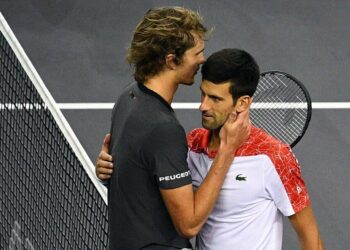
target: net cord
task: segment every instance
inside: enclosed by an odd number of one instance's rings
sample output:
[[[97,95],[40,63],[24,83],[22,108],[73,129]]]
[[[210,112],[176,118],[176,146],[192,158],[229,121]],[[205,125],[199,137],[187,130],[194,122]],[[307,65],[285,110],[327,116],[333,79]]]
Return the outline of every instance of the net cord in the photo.
[[[0,31],[2,32],[10,46],[20,62],[23,68],[26,72],[28,76],[48,108],[71,147],[74,152],[82,164],[86,172],[104,201],[107,205],[107,190],[105,186],[99,181],[95,175],[95,167],[84,149],[80,143],[74,132],[65,118],[63,114],[60,110],[57,104],[46,87],[43,81],[36,70],[9,26],[1,12],[0,13]],[[79,179],[79,176],[75,177]]]

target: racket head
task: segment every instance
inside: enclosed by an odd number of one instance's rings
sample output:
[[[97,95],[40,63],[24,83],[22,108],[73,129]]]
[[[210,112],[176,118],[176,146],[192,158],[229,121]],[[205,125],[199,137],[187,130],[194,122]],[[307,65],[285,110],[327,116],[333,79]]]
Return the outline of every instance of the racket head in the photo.
[[[293,147],[299,142],[304,135],[311,119],[312,111],[312,104],[310,95],[304,84],[293,76],[287,73],[279,71],[268,71],[262,73],[255,93],[253,97],[253,101],[251,111],[251,119],[253,124],[258,127],[263,129],[271,135],[283,142]]]

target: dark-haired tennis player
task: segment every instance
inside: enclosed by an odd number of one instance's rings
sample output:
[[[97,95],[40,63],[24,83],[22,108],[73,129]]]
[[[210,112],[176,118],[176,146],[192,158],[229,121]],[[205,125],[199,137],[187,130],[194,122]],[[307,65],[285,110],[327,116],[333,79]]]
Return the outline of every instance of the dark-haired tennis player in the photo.
[[[289,146],[282,143],[262,130],[252,126],[249,138],[239,147],[235,154],[235,158],[229,170],[214,209],[206,222],[197,236],[197,249],[221,250],[240,249],[264,249],[273,250],[282,248],[282,216],[288,216],[298,236],[302,249],[323,249],[316,221],[310,203],[310,199],[301,175],[300,167]],[[202,123],[204,128],[196,129],[190,132],[187,138],[189,151],[187,160],[191,173],[193,187],[198,188],[204,182],[220,146],[221,140],[219,134],[229,114],[233,112],[241,113],[249,110],[259,79],[259,68],[253,57],[244,51],[236,49],[225,49],[211,55],[202,67],[201,101]],[[101,166],[108,164],[101,156],[97,163],[98,172],[109,172]],[[101,155],[107,155],[105,150]]]
[[[205,179],[194,193],[192,180],[186,160],[187,156],[187,147],[185,131],[177,120],[170,104],[179,85],[192,85],[199,67],[204,61],[204,39],[207,33],[200,16],[191,10],[178,7],[152,9],[146,13],[143,19],[136,27],[127,56],[129,63],[134,66],[134,77],[137,83],[130,86],[122,93],[113,109],[111,131],[110,151],[119,170],[112,174],[109,184],[108,199],[109,225],[109,248],[123,250],[149,249],[153,250],[180,249],[191,247],[188,239],[197,234],[213,209],[227,172],[234,158],[234,153],[241,143],[248,137],[250,125],[247,112],[238,115],[233,114],[228,117],[220,132],[221,141],[217,154]]]

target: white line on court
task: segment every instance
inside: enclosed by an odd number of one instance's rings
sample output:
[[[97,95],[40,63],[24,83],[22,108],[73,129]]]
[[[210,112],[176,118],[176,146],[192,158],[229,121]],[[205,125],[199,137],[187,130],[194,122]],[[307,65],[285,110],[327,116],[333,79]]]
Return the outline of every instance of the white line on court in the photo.
[[[58,107],[63,110],[72,109],[112,109],[115,103],[58,103]],[[253,103],[251,108],[264,109],[270,109],[274,106],[276,108],[305,108],[307,104],[303,103],[282,103],[278,104],[274,103]],[[312,102],[312,109],[350,109],[350,102]],[[200,104],[199,102],[173,102],[172,105],[173,109],[198,109]]]
[[[64,110],[108,110],[113,109],[114,103],[57,103],[59,109]],[[252,104],[252,109],[292,109],[299,108],[301,109],[306,108],[306,103],[267,103],[257,102]],[[312,102],[312,109],[350,109],[350,102]],[[41,104],[31,103],[0,103],[0,110],[6,109],[10,110],[17,109],[34,109],[47,108]],[[200,104],[201,103],[195,102],[173,102],[172,105],[173,109],[198,109]]]

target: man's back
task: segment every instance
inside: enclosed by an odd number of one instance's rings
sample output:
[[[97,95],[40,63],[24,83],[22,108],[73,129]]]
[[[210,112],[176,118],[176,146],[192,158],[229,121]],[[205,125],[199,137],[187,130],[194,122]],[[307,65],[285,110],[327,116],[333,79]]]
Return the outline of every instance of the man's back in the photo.
[[[174,188],[191,183],[191,178],[189,174],[186,162],[187,147],[184,130],[179,124],[170,105],[154,92],[149,90],[141,84],[133,84],[120,97],[113,111],[111,133],[112,137],[110,149],[118,170],[112,176],[110,183],[108,197],[109,204],[110,234],[110,249],[140,249],[157,245],[162,245],[166,250],[169,246],[181,248],[188,246],[188,241],[177,234],[161,196],[159,188]]]

